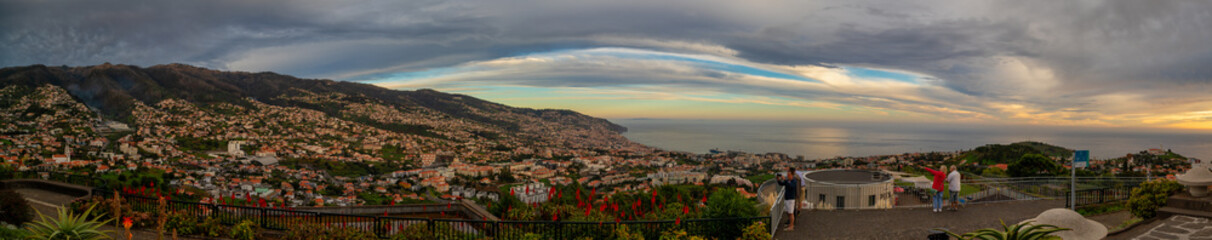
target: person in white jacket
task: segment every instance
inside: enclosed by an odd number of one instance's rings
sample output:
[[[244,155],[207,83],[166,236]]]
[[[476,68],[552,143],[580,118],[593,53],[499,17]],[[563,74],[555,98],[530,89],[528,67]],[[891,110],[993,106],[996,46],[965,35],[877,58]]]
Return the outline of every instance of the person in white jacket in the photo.
[[[946,178],[946,182],[948,186],[948,190],[951,197],[950,200],[950,208],[953,210],[958,210],[958,205],[959,193],[962,189],[961,180],[962,177],[958,170],[957,166],[954,165],[950,166],[951,171]]]

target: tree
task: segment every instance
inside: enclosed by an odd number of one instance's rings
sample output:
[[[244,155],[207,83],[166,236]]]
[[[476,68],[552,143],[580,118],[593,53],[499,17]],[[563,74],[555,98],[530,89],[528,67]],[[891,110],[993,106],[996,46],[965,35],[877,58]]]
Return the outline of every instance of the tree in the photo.
[[[512,174],[509,168],[510,167],[503,167],[500,172],[497,178],[498,181],[506,183],[515,182],[516,180]]]
[[[1063,172],[1063,167],[1059,164],[1045,156],[1038,154],[1025,154],[1017,161],[1008,166],[1008,172],[1013,177],[1047,176],[1057,175]]]
[[[1153,165],[1161,163],[1159,156],[1154,155],[1146,151],[1140,151],[1139,153],[1132,156],[1134,161],[1139,165],[1146,167],[1146,176],[1149,177],[1152,175],[1150,171]]]
[[[705,217],[710,218],[721,218],[750,217],[757,216],[759,212],[754,202],[742,196],[734,190],[730,189],[721,189],[710,194],[707,204],[707,209],[705,213]]]
[[[19,226],[32,220],[34,216],[34,211],[21,194],[11,190],[6,189],[4,190],[0,190],[0,222],[8,223],[9,224]]]

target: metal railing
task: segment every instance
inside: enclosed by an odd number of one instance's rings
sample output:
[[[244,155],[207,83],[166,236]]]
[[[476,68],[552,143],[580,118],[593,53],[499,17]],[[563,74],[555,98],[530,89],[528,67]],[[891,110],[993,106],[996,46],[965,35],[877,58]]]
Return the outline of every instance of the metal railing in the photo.
[[[647,239],[658,239],[663,232],[674,229],[682,230],[691,235],[718,237],[722,239],[734,239],[740,236],[745,227],[759,221],[771,221],[772,235],[777,221],[766,216],[758,217],[641,221],[602,222],[540,221],[502,221],[455,219],[441,219],[356,215],[230,205],[168,200],[165,207],[170,211],[188,215],[199,222],[207,218],[213,218],[225,225],[234,225],[244,221],[252,221],[264,229],[277,230],[288,230],[300,227],[349,228],[372,233],[379,238],[389,238],[397,234],[427,235],[437,239],[478,239],[488,237],[500,239],[518,239],[528,234],[538,234],[544,238],[555,239],[576,239],[588,237],[596,239],[604,239],[613,236],[617,226],[626,226],[632,231],[638,232]],[[0,172],[0,179],[13,179],[30,178],[57,181],[91,187],[95,196],[107,197],[112,196],[114,189],[109,189],[105,186],[117,186],[95,177],[54,172]],[[156,210],[159,204],[157,198],[119,193],[123,200],[135,210],[147,212]]]
[[[656,239],[665,231],[672,229],[681,229],[692,235],[709,236],[720,236],[729,239],[738,237],[744,227],[757,221],[765,221],[768,217],[755,217],[708,219],[609,222],[539,221],[501,221],[454,219],[438,219],[337,214],[290,210],[177,201],[170,201],[169,210],[181,211],[196,219],[215,218],[225,225],[234,225],[246,220],[254,222],[266,229],[277,230],[287,230],[298,227],[309,226],[352,228],[371,233],[381,238],[389,238],[393,235],[405,233],[428,235],[443,239],[477,239],[487,237],[503,239],[518,239],[527,234],[535,234],[554,239],[576,239],[587,237],[598,239],[612,236],[616,227],[624,225],[649,239]],[[153,198],[139,196],[123,195],[124,199],[136,209],[144,211],[154,209],[158,203]]]
[[[770,231],[772,238],[777,231],[779,224],[781,224],[781,220],[786,207],[783,201],[786,186],[778,188],[778,192],[771,204],[770,213]]]
[[[986,203],[1028,200],[1051,200],[1062,199],[1066,200],[1066,207],[1071,199],[1071,186],[1076,183],[1077,206],[1126,200],[1131,195],[1131,190],[1148,179],[1141,177],[1079,177],[1072,179],[1068,177],[1025,177],[1023,178],[991,178],[965,179],[963,183],[965,188],[975,188],[976,192],[971,192],[961,196],[962,200],[967,203]],[[928,190],[911,187],[904,187],[905,193],[898,196],[904,196],[916,197],[923,202],[929,201]],[[897,204],[897,207],[916,207],[916,205]]]
[[[1148,179],[1141,177],[1080,177],[1072,179],[1068,177],[1026,177],[1024,178],[988,178],[964,179],[960,199],[965,204],[972,204],[1032,200],[1066,200],[1066,207],[1071,200],[1071,181],[1076,182],[1076,200],[1077,206],[1105,203],[1126,200],[1131,194],[1131,190]],[[811,203],[814,209],[831,210],[854,210],[926,207],[932,205],[933,194],[929,187],[921,188],[910,186],[896,186],[902,191],[880,190],[884,187],[870,185],[854,186],[826,185],[813,185],[805,187],[805,201]]]

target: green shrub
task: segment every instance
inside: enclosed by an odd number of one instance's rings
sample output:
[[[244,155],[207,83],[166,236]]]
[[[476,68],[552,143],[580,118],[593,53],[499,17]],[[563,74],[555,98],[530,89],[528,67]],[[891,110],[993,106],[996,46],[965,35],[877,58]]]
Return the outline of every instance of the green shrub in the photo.
[[[239,223],[235,225],[231,228],[230,235],[233,238],[239,240],[252,240],[257,239],[257,235],[260,230],[256,223],[252,221],[248,220],[244,220]]]
[[[172,212],[174,213],[169,214],[165,225],[167,233],[173,231],[171,230],[176,230],[179,235],[192,235],[198,233],[198,224],[195,219],[191,216],[176,212]]]
[[[540,234],[532,233],[527,233],[521,237],[520,240],[542,240],[547,239],[546,237]]]
[[[626,224],[620,224],[615,230],[615,239],[620,240],[643,240],[644,236],[638,231],[629,230]]]
[[[748,199],[731,189],[721,189],[710,194],[707,204],[707,208],[704,214],[705,218],[724,218],[747,217],[754,217],[759,215],[759,211],[754,201]]]
[[[1144,182],[1138,187],[1133,189],[1130,197],[1128,201],[1128,207],[1133,215],[1143,219],[1147,219],[1156,216],[1156,210],[1165,205],[1169,197],[1184,187],[1173,180],[1161,179]]]
[[[110,238],[106,231],[100,230],[101,227],[108,223],[108,220],[102,221],[100,217],[95,217],[89,218],[92,208],[90,208],[80,215],[72,214],[68,208],[58,208],[58,214],[56,218],[52,218],[39,214],[39,220],[29,223],[27,229],[29,233],[28,239],[66,239],[79,240],[106,239]]]
[[[20,193],[7,189],[0,190],[0,222],[16,225],[21,225],[34,219],[34,212],[30,206]]]
[[[391,236],[391,239],[396,240],[414,240],[445,239],[479,239],[484,237],[476,235],[463,233],[451,227],[450,224],[442,222],[436,222],[432,226],[428,223],[418,223],[410,225],[401,230],[398,234]]]
[[[371,232],[361,230],[356,228],[340,227],[341,228],[328,228],[321,234],[322,238],[320,239],[343,240],[350,240],[373,239],[377,239],[377,237]]]
[[[744,228],[741,237],[737,240],[767,240],[771,239],[767,225],[765,221],[755,221],[754,223]]]
[[[225,231],[224,227],[218,218],[208,217],[201,223],[197,225],[197,229],[198,233],[206,237],[216,238],[223,237]]]
[[[1029,222],[1025,222],[1007,226],[1004,221],[1001,224],[1003,228],[1001,231],[990,228],[981,229],[961,235],[942,229],[934,229],[943,231],[955,238],[963,240],[968,239],[992,239],[1015,240],[1029,240],[1052,239],[1060,239],[1050,234],[1071,229],[1061,228],[1052,225],[1044,224],[1033,224]]]
[[[280,239],[283,240],[319,240],[319,231],[317,231],[318,226],[313,224],[297,224],[292,226],[288,227],[289,230],[284,232]]]
[[[0,239],[24,239],[29,233],[27,231],[16,226],[5,223],[0,223]]]
[[[663,231],[659,237],[659,240],[706,240],[703,237],[690,235],[690,234],[683,230],[675,229],[671,229],[669,230]]]
[[[324,227],[319,225],[313,224],[297,224],[288,228],[291,230],[285,232],[281,239],[284,240],[323,240],[322,236],[324,233]]]
[[[704,211],[702,215],[703,218],[727,218],[750,217],[760,216],[761,212],[756,205],[755,201],[746,198],[732,189],[721,189],[710,194]],[[734,221],[715,221],[711,222],[702,223],[701,227],[708,231],[704,232],[694,231],[698,234],[724,239],[733,239],[742,235],[742,231],[741,227],[750,222],[741,223]]]

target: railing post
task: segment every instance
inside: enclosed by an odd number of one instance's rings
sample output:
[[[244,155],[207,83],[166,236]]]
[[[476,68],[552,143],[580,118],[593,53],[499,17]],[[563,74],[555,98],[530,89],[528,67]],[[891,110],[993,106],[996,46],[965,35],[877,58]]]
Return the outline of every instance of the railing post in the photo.
[[[375,234],[376,236],[380,238],[384,238],[384,230],[382,227],[381,218],[377,216],[374,219],[372,226],[372,230]]]
[[[1105,191],[1107,189],[1099,189],[1098,192],[1098,199],[1100,204],[1105,202],[1104,201]]]
[[[267,229],[269,228],[267,223],[268,223],[267,219],[268,215],[268,210],[265,208],[258,208],[260,213],[260,224],[261,228]]]
[[[432,220],[434,219],[427,219],[426,221],[429,232],[435,234],[433,235],[438,235],[438,234],[435,230],[435,225],[436,223]]]

